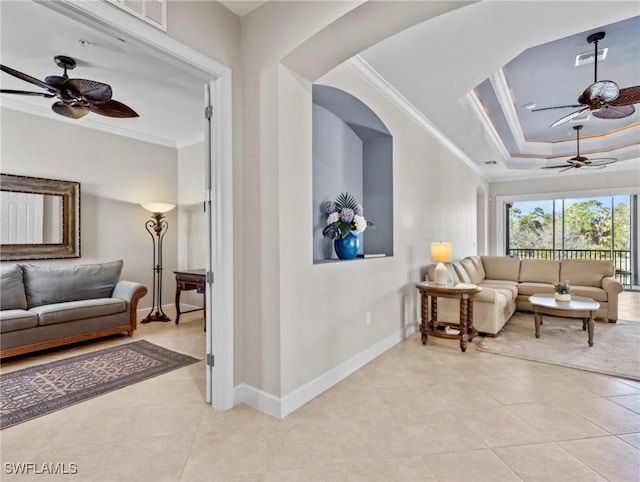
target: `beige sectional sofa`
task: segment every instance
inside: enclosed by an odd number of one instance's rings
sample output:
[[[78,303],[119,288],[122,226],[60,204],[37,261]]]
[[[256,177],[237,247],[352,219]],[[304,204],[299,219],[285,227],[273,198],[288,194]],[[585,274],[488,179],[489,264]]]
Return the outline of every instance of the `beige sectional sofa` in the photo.
[[[618,296],[622,291],[622,286],[614,277],[614,266],[612,261],[575,259],[555,260],[521,259],[502,256],[470,256],[463,259],[446,264],[449,282],[456,283],[471,283],[482,287],[482,291],[473,300],[474,326],[481,333],[494,336],[499,332],[515,311],[533,311],[528,299],[534,293],[554,293],[553,283],[568,280],[574,295],[591,297],[601,305],[595,317],[612,322],[618,321]],[[459,318],[459,306],[456,299],[438,299],[438,319],[457,322]],[[435,265],[428,267],[427,280],[432,282]]]

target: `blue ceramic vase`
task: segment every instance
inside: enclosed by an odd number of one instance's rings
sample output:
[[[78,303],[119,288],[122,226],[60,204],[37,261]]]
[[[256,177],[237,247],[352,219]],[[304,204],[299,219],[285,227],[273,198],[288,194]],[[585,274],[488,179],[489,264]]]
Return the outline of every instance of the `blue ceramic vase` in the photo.
[[[339,259],[344,260],[349,260],[354,259],[357,255],[359,249],[359,245],[360,241],[358,236],[351,232],[343,238],[335,239],[334,242],[334,248],[337,255]]]

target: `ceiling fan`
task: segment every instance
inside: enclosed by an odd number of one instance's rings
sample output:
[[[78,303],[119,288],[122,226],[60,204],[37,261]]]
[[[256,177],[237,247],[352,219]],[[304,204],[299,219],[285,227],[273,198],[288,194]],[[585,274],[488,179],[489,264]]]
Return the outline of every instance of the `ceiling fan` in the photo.
[[[16,90],[0,89],[0,93],[33,96],[39,96],[59,99],[52,106],[52,110],[58,114],[73,119],[81,118],[91,112],[109,117],[124,118],[138,117],[137,113],[132,109],[124,104],[112,99],[112,90],[109,85],[97,81],[81,79],[70,79],[67,74],[67,70],[73,70],[76,66],[76,61],[72,58],[63,55],[54,57],[55,64],[64,69],[64,74],[60,76],[55,75],[46,77],[44,81],[35,78],[4,65],[0,65],[1,71],[42,88],[47,92],[35,92]]]
[[[601,169],[618,160],[614,158],[605,158],[589,159],[586,157],[580,155],[579,146],[579,139],[580,141],[579,133],[583,126],[584,125],[577,125],[572,128],[576,131],[577,141],[577,151],[576,156],[566,161],[569,165],[565,164],[556,166],[546,166],[541,169],[562,169],[557,172],[564,172],[573,168],[580,169]]]
[[[577,99],[578,104],[532,109],[532,112],[554,109],[575,108],[579,109],[558,119],[549,127],[554,127],[565,123],[589,110],[593,112],[594,117],[605,119],[617,119],[631,116],[635,111],[633,104],[640,103],[640,86],[636,86],[620,89],[615,82],[606,80],[598,82],[597,75],[598,42],[605,37],[605,32],[598,32],[587,36],[587,42],[594,45],[594,82]]]

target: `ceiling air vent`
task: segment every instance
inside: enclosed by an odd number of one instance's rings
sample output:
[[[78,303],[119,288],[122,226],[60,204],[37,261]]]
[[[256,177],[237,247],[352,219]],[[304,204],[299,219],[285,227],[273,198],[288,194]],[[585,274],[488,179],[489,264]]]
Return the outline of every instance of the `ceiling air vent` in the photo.
[[[166,14],[167,8],[167,0],[107,0],[112,4],[118,7],[128,13],[166,32],[167,28]]]
[[[578,66],[590,64],[594,63],[594,54],[592,50],[591,52],[587,52],[580,54],[576,56],[575,64],[576,68]],[[603,48],[597,50],[598,61],[602,61],[606,59],[608,48]]]

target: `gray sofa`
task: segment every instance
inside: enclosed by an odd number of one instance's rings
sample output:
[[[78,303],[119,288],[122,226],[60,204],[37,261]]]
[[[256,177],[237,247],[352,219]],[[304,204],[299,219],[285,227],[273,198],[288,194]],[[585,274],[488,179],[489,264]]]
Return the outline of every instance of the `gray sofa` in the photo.
[[[611,261],[583,259],[548,260],[536,259],[521,259],[502,256],[470,256],[460,260],[445,264],[448,272],[448,282],[453,283],[471,283],[481,287],[483,291],[474,297],[473,305],[474,327],[480,332],[494,337],[508,321],[515,311],[533,311],[528,297],[536,293],[554,293],[554,284],[567,279],[570,283],[573,294],[592,298],[601,305],[595,317],[612,322],[618,321],[618,296],[622,291],[622,286],[614,277],[614,266]],[[459,306],[457,300],[443,298],[438,301],[438,317],[443,320],[459,322]],[[433,281],[435,265],[428,267],[426,281]]]
[[[29,264],[5,264],[0,269],[0,358],[12,356],[124,332],[131,336],[137,325],[136,314],[138,300],[147,293],[146,287],[139,283],[120,280],[123,262],[119,261],[98,264],[59,266],[40,266]]]

